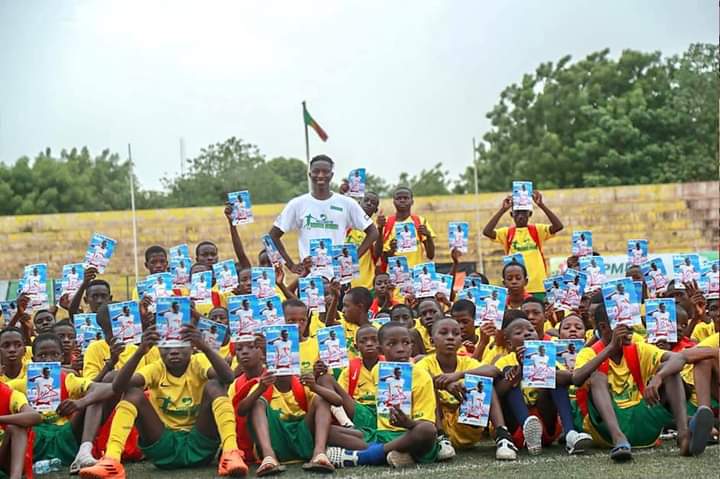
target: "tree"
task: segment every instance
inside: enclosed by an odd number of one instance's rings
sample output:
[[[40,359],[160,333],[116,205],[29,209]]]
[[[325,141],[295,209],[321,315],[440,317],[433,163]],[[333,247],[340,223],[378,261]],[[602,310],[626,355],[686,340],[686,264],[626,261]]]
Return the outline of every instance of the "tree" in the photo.
[[[710,44],[694,44],[682,55],[663,59],[660,53],[645,53],[625,49],[617,60],[610,59],[608,50],[593,53],[577,63],[571,63],[570,55],[563,57],[556,63],[542,63],[533,74],[525,74],[520,83],[508,86],[501,94],[499,103],[487,115],[493,126],[477,149],[477,164],[480,189],[484,191],[506,191],[513,179],[531,179],[540,188],[564,188],[589,186],[705,180],[718,178],[717,161],[718,47]],[[458,182],[458,191],[474,191],[473,169],[469,166]]]
[[[407,186],[411,188],[414,196],[446,195],[450,193],[449,187],[451,182],[448,177],[449,173],[447,170],[443,170],[442,163],[437,163],[434,167],[428,170],[424,169],[418,174],[411,177],[408,173],[404,172],[400,174],[397,186]]]

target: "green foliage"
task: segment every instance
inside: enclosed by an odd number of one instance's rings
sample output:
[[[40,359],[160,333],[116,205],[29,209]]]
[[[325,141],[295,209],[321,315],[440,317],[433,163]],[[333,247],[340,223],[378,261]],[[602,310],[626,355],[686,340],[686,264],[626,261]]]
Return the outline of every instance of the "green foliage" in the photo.
[[[400,174],[397,186],[407,186],[411,188],[414,196],[422,196],[445,195],[450,194],[450,185],[449,172],[442,167],[442,163],[437,163],[434,167],[428,170],[424,169],[418,174],[411,177],[408,173],[404,172]]]
[[[513,178],[533,180],[539,188],[561,188],[608,185],[689,181],[717,179],[718,87],[718,47],[710,44],[694,44],[681,55],[663,59],[660,53],[645,53],[625,49],[617,60],[610,58],[608,50],[597,52],[574,64],[567,55],[556,63],[542,63],[533,74],[525,74],[520,84],[512,84],[501,93],[500,101],[487,115],[493,126],[479,146],[477,164],[480,190],[485,191],[507,191]],[[458,191],[474,191],[473,169],[469,166],[456,187]]]

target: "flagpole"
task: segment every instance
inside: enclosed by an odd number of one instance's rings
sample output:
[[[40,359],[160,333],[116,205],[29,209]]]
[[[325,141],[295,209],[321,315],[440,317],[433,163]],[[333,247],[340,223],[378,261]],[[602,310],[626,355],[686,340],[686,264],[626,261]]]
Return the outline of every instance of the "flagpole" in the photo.
[[[476,155],[477,151],[475,136],[472,140],[473,146],[473,163],[474,181],[475,199],[474,203],[475,207],[476,239],[476,245],[478,257],[477,265],[476,266],[480,273],[484,273],[484,265],[481,242],[480,221],[479,196],[477,163],[477,159]]]
[[[134,178],[132,155],[130,142],[128,144],[128,157],[130,165],[129,180],[130,178],[130,190],[131,210],[132,218],[133,240],[134,262],[135,282],[138,283],[139,279],[138,258],[137,235],[136,208],[135,210]]]
[[[307,178],[308,186],[308,192],[311,193],[311,184],[309,176],[310,168],[310,160],[309,139],[307,122],[305,121],[306,103],[305,101],[302,102],[303,112],[303,120],[305,139],[305,144],[306,162],[308,174],[308,180]]]

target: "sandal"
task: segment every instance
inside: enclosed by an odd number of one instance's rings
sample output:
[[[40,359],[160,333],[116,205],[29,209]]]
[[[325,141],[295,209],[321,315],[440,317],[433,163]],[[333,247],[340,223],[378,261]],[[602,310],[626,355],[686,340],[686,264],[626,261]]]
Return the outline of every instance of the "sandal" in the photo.
[[[628,442],[624,442],[616,445],[612,449],[610,454],[610,458],[614,461],[619,462],[623,462],[631,460],[633,458],[631,450],[631,446]]]
[[[271,456],[266,456],[258,467],[255,476],[260,477],[274,475],[284,472],[286,468],[278,463],[276,459]]]
[[[325,453],[319,453],[309,462],[303,464],[302,469],[307,471],[325,473],[331,473],[335,471],[335,468]]]
[[[693,417],[689,421],[690,436],[689,453],[694,456],[701,454],[704,451],[711,436],[712,430],[714,423],[714,416],[712,410],[706,406],[700,406]]]

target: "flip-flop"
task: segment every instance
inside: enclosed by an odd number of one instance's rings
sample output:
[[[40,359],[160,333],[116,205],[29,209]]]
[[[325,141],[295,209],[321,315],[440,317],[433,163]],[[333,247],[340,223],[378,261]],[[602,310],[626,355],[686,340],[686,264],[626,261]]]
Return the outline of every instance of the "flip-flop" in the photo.
[[[631,460],[633,458],[631,450],[631,446],[628,442],[624,442],[616,445],[611,449],[610,458],[614,461],[619,462],[623,462]]]
[[[257,469],[255,473],[256,477],[260,477],[274,475],[281,473],[285,471],[285,467],[279,464],[275,459],[270,456],[266,456],[260,465]]]
[[[712,410],[706,406],[700,406],[697,410],[695,414],[690,420],[689,427],[691,435],[690,440],[689,451],[691,455],[695,456],[703,453],[706,447],[711,434],[714,423],[714,418]]]
[[[333,473],[335,470],[335,468],[325,453],[319,453],[309,462],[303,464],[302,469],[307,471],[323,473]]]

